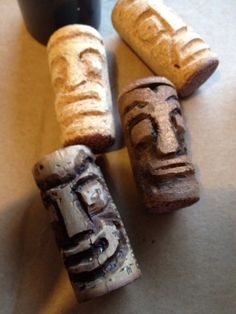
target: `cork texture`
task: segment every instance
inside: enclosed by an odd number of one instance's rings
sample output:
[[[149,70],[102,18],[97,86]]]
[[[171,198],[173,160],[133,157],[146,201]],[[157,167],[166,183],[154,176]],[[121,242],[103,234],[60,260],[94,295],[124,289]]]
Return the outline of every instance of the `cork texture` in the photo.
[[[51,74],[52,82],[55,92],[55,107],[58,121],[62,131],[62,140],[64,146],[75,144],[83,144],[88,145],[95,152],[102,152],[114,143],[115,136],[110,85],[109,81],[106,54],[102,37],[96,30],[91,27],[83,25],[70,25],[57,30],[51,37],[48,44],[48,50],[49,66]]]
[[[155,74],[166,77],[174,83],[180,96],[185,97],[193,93],[199,86],[203,84],[214,71],[218,65],[218,59],[210,49],[207,43],[186,24],[172,9],[168,7],[160,0],[119,0],[114,8],[112,15],[113,25],[124,40],[151,69]]]

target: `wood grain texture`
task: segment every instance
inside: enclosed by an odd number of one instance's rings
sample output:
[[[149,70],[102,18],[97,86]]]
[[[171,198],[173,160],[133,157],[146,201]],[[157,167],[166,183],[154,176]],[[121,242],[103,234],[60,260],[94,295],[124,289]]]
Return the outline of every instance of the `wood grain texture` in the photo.
[[[52,79],[52,83],[56,94],[55,107],[58,121],[61,127],[62,133],[62,138],[64,146],[75,144],[83,144],[88,146],[95,152],[102,152],[107,148],[114,143],[114,124],[112,110],[112,105],[110,87],[108,75],[107,62],[105,49],[101,35],[92,27],[83,25],[70,25],[57,30],[51,37],[48,44],[48,51],[49,65]]]
[[[180,96],[185,97],[194,92],[198,87],[204,83],[215,70],[218,65],[218,60],[205,41],[188,26],[184,22],[172,9],[164,5],[161,0],[119,0],[114,8],[112,16],[113,24],[116,29],[124,40],[154,72],[158,75],[166,77],[174,83]]]
[[[55,232],[57,243],[63,256],[65,265],[77,297],[78,301],[82,302],[107,293],[123,286],[135,280],[141,275],[120,216],[113,201],[100,170],[95,163],[95,158],[87,146],[75,145],[57,151],[41,159],[34,167],[33,174],[38,186],[41,190],[43,202],[50,213],[52,226]]]
[[[185,129],[183,118],[175,87],[171,82],[164,78],[158,77],[151,77],[136,81],[128,86],[121,94],[118,101],[127,145],[135,178],[143,199],[145,206],[150,212],[157,213],[165,213],[188,206],[199,200],[199,191],[198,184],[194,176],[195,170],[188,157],[184,139]]]

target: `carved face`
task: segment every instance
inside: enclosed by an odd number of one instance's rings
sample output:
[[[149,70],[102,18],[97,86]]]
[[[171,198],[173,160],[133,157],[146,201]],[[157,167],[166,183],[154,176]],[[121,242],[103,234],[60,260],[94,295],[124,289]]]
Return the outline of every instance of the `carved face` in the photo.
[[[159,203],[164,203],[173,202],[179,189],[183,191],[183,187],[189,179],[193,177],[194,173],[194,169],[187,156],[187,152],[184,139],[185,129],[181,110],[175,88],[166,80],[158,82],[158,78],[150,79],[140,80],[140,85],[123,94],[120,99],[120,103],[127,144],[130,153],[135,175],[139,184],[143,190],[148,204]]]
[[[157,57],[161,65],[162,63],[162,57],[159,56],[164,55],[164,62],[163,66],[169,64],[172,70],[182,74],[179,70],[188,66],[192,61],[196,62],[204,56],[204,49],[208,53],[209,48],[207,44],[183,22],[183,20],[170,9],[161,3],[157,3],[149,1],[148,6],[140,8],[140,15],[137,21],[137,32],[140,40],[145,42],[152,51],[153,57]]]
[[[104,108],[104,104],[107,104],[106,97],[106,91],[103,85],[107,82],[106,65],[106,60],[105,49],[100,35],[92,29],[84,26],[80,26],[76,27],[68,27],[52,37],[48,45],[48,49],[49,63],[53,86],[56,94],[56,108],[61,109],[64,105],[73,104],[76,106],[83,102],[84,107],[86,102],[86,110],[90,105],[91,109],[103,112],[109,108]]]
[[[113,11],[113,24],[123,38],[147,65],[158,75],[169,78],[175,85],[180,95],[185,96],[189,95],[203,83],[204,83],[217,67],[218,61],[216,57],[211,51],[207,43],[196,33],[170,8],[165,5],[162,0],[119,0]]]
[[[132,147],[134,148],[141,165],[146,167],[151,174],[161,178],[167,176],[178,173],[185,174],[192,170],[186,155],[186,149],[184,139],[185,128],[181,110],[175,90],[170,86],[158,86],[156,90],[140,89],[138,98],[128,110],[125,116],[125,124],[128,130]],[[164,97],[162,100],[162,94]],[[147,162],[147,156],[149,157]]]
[[[124,37],[128,42],[136,50],[138,46],[144,56],[147,52],[150,58],[155,60],[150,60],[150,64],[157,62],[161,65],[159,70],[164,72],[160,74],[166,77],[165,72],[170,70],[179,76],[183,75],[182,70],[191,64],[210,56],[209,47],[203,39],[189,27],[186,24],[173,10],[165,5],[163,1],[153,0],[122,0],[117,3],[113,13],[113,20],[115,25],[121,33],[126,35]]]
[[[41,190],[45,206],[49,209],[58,245],[62,252],[64,258],[64,262],[77,295],[79,301],[83,301],[106,293],[124,285],[132,281],[140,276],[136,261],[133,255],[123,224],[100,171],[94,161],[94,157],[87,147],[78,145],[65,148],[55,152],[47,156],[37,163],[34,169],[34,176],[38,185]]]
[[[55,104],[56,114],[62,133],[63,146],[79,144],[88,145],[95,153],[102,152],[114,143],[115,135],[115,131],[112,110],[112,103],[105,49],[101,35],[93,28],[87,25],[72,24],[62,27],[51,36],[47,47],[50,71],[52,82],[55,92]]]
[[[62,249],[64,257],[64,261],[70,275],[70,279],[80,285],[81,290],[92,284],[96,279],[107,274],[116,271],[124,262],[128,249],[121,222],[102,177],[98,170],[91,161],[87,161],[77,169],[79,175],[74,179],[69,182],[50,189],[45,196],[45,204],[50,210],[52,218],[52,223],[55,230],[58,244]]]
[[[57,48],[58,53],[54,55],[51,61],[51,71],[54,73],[53,78],[53,85],[57,92],[65,92],[72,91],[76,90],[80,86],[84,84],[86,80],[89,80],[90,82],[101,83],[102,79],[102,68],[104,60],[104,54],[96,46],[96,49],[91,47],[89,44],[91,41],[86,42],[86,44],[81,44],[78,39],[62,42]]]

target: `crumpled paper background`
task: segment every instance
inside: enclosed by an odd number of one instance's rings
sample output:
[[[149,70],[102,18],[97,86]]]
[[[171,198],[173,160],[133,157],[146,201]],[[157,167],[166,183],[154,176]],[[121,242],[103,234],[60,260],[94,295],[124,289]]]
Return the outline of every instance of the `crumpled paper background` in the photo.
[[[236,4],[234,0],[191,0],[167,0],[167,4],[172,5],[194,29],[202,35],[218,55],[221,63],[217,71],[197,93],[182,102],[188,132],[187,139],[193,162],[197,167],[197,175],[201,184],[201,201],[193,206],[170,215],[160,216],[148,215],[140,204],[131,171],[127,153],[123,141],[116,108],[116,116],[118,141],[111,152],[100,157],[99,161],[128,232],[143,274],[142,278],[129,286],[85,304],[78,305],[75,298],[54,241],[54,235],[49,226],[47,214],[42,205],[31,174],[32,165],[43,155],[60,147],[60,132],[55,117],[53,102],[54,98],[49,75],[45,48],[32,39],[26,31],[16,2],[12,0],[0,0],[1,23],[0,34],[0,93],[1,97],[0,114],[1,167],[0,176],[1,187],[0,208],[0,314],[81,314],[112,314],[158,314],[232,314],[236,313],[236,168],[236,68],[235,64],[236,46]],[[117,36],[110,23],[110,10],[115,1],[104,0],[101,32],[105,36],[110,65],[110,73],[114,100],[122,87],[134,79],[148,76],[151,72]]]

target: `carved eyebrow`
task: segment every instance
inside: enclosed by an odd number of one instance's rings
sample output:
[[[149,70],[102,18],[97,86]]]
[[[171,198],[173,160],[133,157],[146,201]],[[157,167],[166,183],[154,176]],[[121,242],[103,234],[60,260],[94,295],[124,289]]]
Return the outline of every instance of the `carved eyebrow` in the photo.
[[[99,178],[96,174],[91,174],[89,175],[88,175],[80,179],[76,182],[76,186],[75,188],[76,190],[79,186],[80,184],[82,188],[85,184],[86,184],[95,180],[99,181],[100,183]]]
[[[82,51],[79,55],[80,58],[82,58],[85,54],[90,53],[92,53],[98,56],[101,62],[104,62],[104,57],[100,51],[98,50],[100,49],[93,48],[89,47],[91,48],[88,48]]]
[[[136,116],[132,118],[128,121],[128,126],[130,130],[136,125],[143,120],[148,119],[150,119],[150,116],[149,115],[144,113],[141,113]]]
[[[52,174],[45,179],[43,179],[40,181],[38,183],[39,188],[43,191],[45,191],[62,186],[72,181],[77,176],[75,175],[79,175],[86,171],[88,167],[91,162],[93,163],[93,159],[89,156],[83,160],[80,164],[80,165],[75,168],[72,173],[68,173],[63,177],[61,177],[57,174]]]
[[[163,83],[145,83],[147,84],[143,84],[138,87],[139,88],[134,88],[131,90],[129,92],[135,89],[136,90],[140,90],[144,88],[147,88],[156,93],[157,91],[158,93],[158,87],[161,86],[166,86],[170,87],[174,89],[174,88],[171,84]]]
[[[143,101],[134,101],[132,104],[126,107],[123,113],[124,116],[126,114],[137,107],[141,109],[147,106],[150,103]],[[179,101],[178,97],[176,95],[172,95],[170,96],[166,99],[164,100],[167,101],[167,102],[171,100]],[[159,84],[158,86],[160,86]]]
[[[126,114],[137,107],[140,109],[141,109],[147,106],[148,104],[148,102],[142,101],[134,101],[132,104],[126,107],[123,113],[124,116]]]
[[[175,87],[171,84],[159,82],[160,83],[156,82],[151,83],[146,82],[148,83],[143,83],[137,86],[138,85],[135,85],[131,88],[123,92],[124,93],[120,96],[121,98],[125,95],[133,91],[141,91],[145,88],[148,88],[153,91],[158,91],[158,87],[161,86],[166,86],[171,87],[174,91],[175,89]]]
[[[57,55],[57,56],[54,57],[51,62],[50,65],[51,66],[58,64],[60,62],[67,63],[67,61],[65,57]]]

